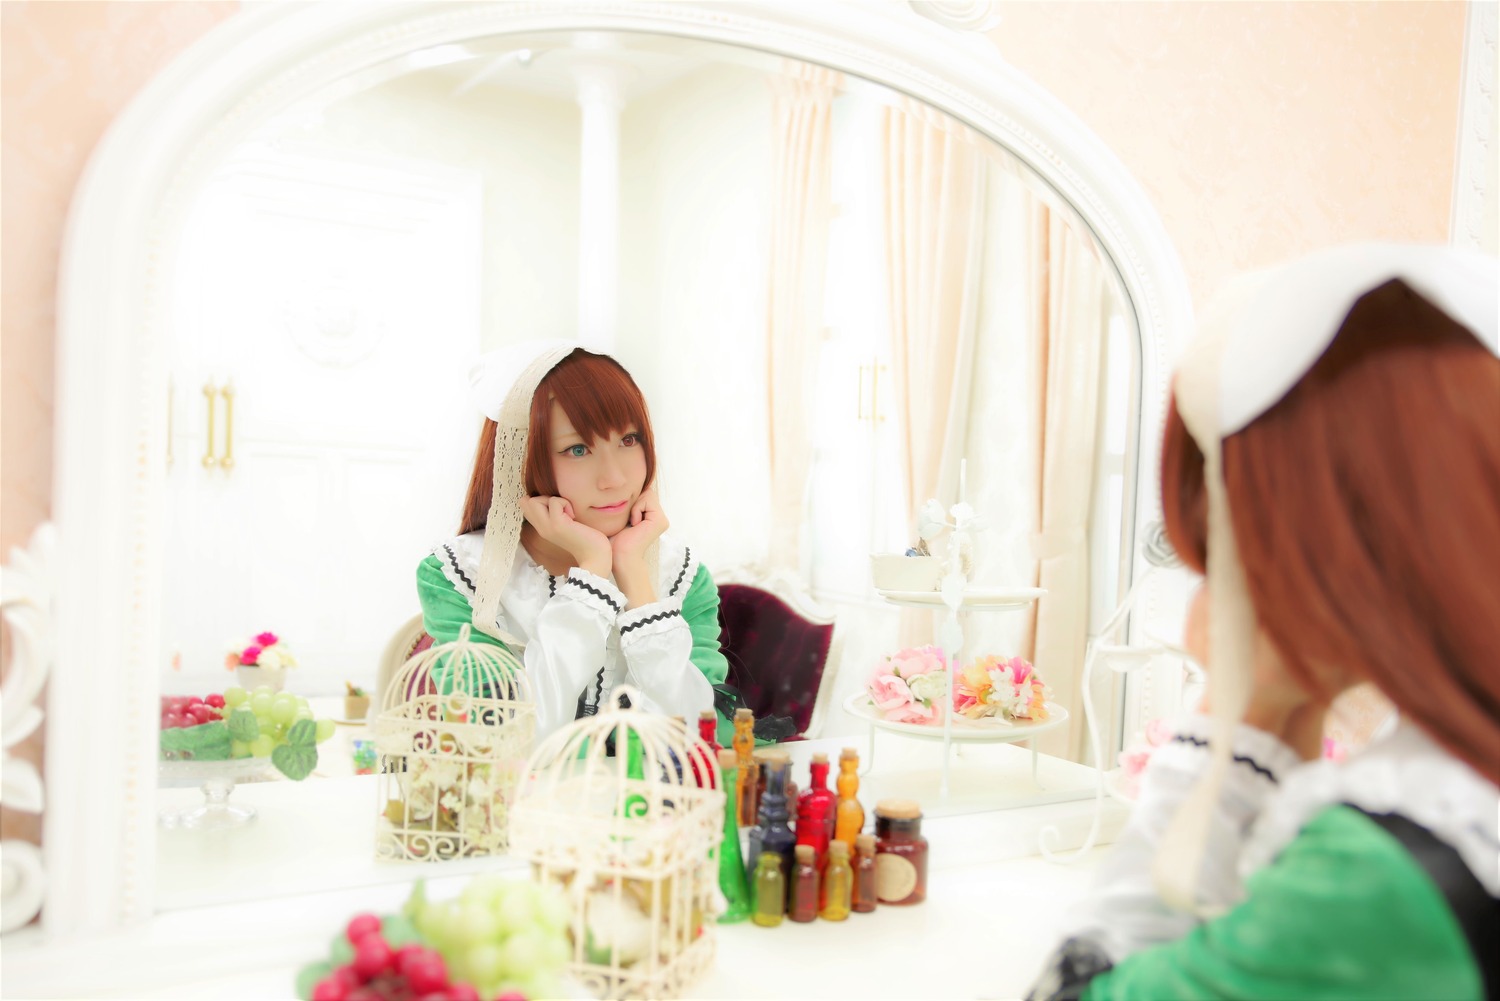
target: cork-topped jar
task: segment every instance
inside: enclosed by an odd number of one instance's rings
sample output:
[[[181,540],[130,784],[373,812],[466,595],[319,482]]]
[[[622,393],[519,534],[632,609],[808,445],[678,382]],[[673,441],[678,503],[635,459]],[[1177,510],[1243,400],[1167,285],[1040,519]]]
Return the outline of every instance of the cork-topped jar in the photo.
[[[923,902],[926,893],[928,842],[921,834],[921,806],[913,800],[888,799],[877,802],[875,809],[875,863],[876,892],[881,905],[908,905]]]

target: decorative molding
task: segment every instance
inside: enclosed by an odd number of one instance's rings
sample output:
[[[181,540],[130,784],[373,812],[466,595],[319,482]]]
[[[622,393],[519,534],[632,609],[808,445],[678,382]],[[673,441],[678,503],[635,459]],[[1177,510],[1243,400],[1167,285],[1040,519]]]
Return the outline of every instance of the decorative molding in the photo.
[[[958,31],[970,31],[978,33],[985,33],[998,26],[1002,19],[998,3],[987,0],[954,0],[948,3],[937,0],[910,0],[909,5],[917,14],[943,26]]]
[[[1500,20],[1500,5],[1493,2],[1469,2],[1466,26],[1460,113],[1450,225],[1450,243],[1496,254],[1500,240],[1500,215],[1497,211],[1496,171],[1497,145],[1496,83],[1497,75],[1496,51]]]
[[[1148,197],[1113,153],[1062,103],[1003,61],[992,44],[973,33],[957,33],[901,5],[732,0],[692,3],[610,0],[475,3],[406,1],[375,4],[252,4],[205,36],[157,76],[112,124],[79,182],[65,236],[58,292],[56,482],[54,494],[58,572],[89,583],[56,597],[56,658],[49,687],[48,807],[44,839],[48,885],[42,916],[47,932],[79,935],[112,930],[150,916],[155,850],[155,748],[167,500],[165,467],[168,336],[167,295],[185,214],[209,173],[254,129],[298,101],[404,54],[472,39],[550,31],[632,31],[673,35],[772,52],[880,83],[944,112],[1007,149],[1033,170],[1101,249],[1112,291],[1126,307],[1140,348],[1139,421],[1130,518],[1138,526],[1157,517],[1152,477],[1165,409],[1168,366],[1191,330],[1191,301],[1181,261]]]
[[[9,564],[0,571],[0,616],[9,634],[11,651],[0,690],[0,803],[10,810],[43,815],[46,803],[41,777],[33,763],[12,755],[11,750],[41,727],[45,714],[35,704],[46,682],[53,660],[53,607],[56,595],[55,563],[56,537],[52,525],[44,524],[35,531],[26,549],[12,548]],[[0,934],[29,924],[42,908],[47,883],[43,853],[28,841],[5,839],[0,864]]]

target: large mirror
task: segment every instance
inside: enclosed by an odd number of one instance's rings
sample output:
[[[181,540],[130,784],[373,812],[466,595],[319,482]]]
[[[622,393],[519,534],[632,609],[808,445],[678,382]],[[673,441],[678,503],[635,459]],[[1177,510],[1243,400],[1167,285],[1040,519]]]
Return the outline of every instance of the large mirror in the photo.
[[[472,28],[424,14],[304,14],[339,55],[271,72],[195,145],[161,196],[141,327],[157,350],[142,385],[164,390],[143,416],[151,572],[144,599],[117,614],[145,629],[128,656],[150,676],[149,695],[219,692],[238,679],[225,655],[261,630],[275,631],[299,659],[286,684],[323,715],[340,716],[346,682],[373,689],[386,644],[416,611],[415,565],[455,529],[480,424],[465,387],[468,362],[488,348],[540,336],[572,336],[616,355],[637,378],[653,410],[664,510],[715,575],[789,579],[837,631],[816,733],[876,750],[866,722],[842,710],[884,653],[932,640],[938,615],[885,603],[872,586],[869,555],[915,544],[916,512],[928,498],[972,504],[984,520],[969,558],[973,583],[997,589],[1043,587],[1041,601],[965,618],[968,649],[1031,658],[1073,717],[1047,737],[1040,774],[1018,766],[1006,806],[1092,795],[1080,699],[1083,643],[1137,575],[1167,336],[1183,312],[1176,263],[1132,183],[1064,111],[932,26],[875,14],[853,33],[913,32],[920,59],[899,66],[832,42],[841,14],[735,8],[710,28],[670,9],[593,15],[560,4],[551,16],[471,9]],[[374,806],[345,796],[357,723],[342,723],[312,777],[262,794],[288,811],[220,882],[182,883],[241,834],[141,828],[141,809],[124,811],[128,844],[148,846],[150,860],[125,866],[155,887],[118,905],[185,906],[369,878],[371,846],[347,841],[347,866],[325,864],[343,829],[369,826]],[[1144,712],[1153,689],[1106,677],[1095,689],[1107,753]],[[936,765],[902,778],[909,756],[885,743],[867,785],[934,782]],[[933,801],[931,813],[994,808],[994,797]],[[943,80],[968,59],[975,90]],[[180,807],[184,790],[168,789],[144,801]],[[149,758],[124,769],[131,783],[154,768]]]

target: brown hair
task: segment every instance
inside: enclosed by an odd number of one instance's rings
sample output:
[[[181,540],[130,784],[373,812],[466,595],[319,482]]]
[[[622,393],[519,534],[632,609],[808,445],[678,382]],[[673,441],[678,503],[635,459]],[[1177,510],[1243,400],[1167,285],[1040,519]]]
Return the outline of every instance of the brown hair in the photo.
[[[1223,443],[1224,473],[1234,531],[1257,619],[1298,680],[1325,701],[1312,665],[1328,664],[1374,684],[1429,735],[1492,781],[1500,781],[1500,363],[1474,335],[1399,280],[1390,281],[1358,299],[1325,354],[1281,401]],[[1162,456],[1162,499],[1168,537],[1183,559],[1201,573],[1206,565],[1206,502],[1202,453],[1186,430],[1173,399],[1168,413]]]
[[[551,401],[555,399],[578,434],[588,443],[632,427],[639,433],[646,460],[646,484],[653,483],[655,468],[654,440],[645,398],[627,371],[613,358],[579,348],[564,358],[541,380],[531,402],[527,455],[523,464],[524,487],[530,496],[553,495],[557,489],[551,463]],[[481,431],[458,533],[465,534],[485,527],[492,497],[497,423],[487,419]]]

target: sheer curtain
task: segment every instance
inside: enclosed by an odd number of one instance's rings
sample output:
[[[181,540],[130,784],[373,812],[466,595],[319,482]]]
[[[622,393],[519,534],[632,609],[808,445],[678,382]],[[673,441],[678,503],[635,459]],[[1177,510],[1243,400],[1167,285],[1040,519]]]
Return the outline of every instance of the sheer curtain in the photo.
[[[767,324],[771,513],[770,566],[805,573],[802,540],[811,457],[810,432],[812,377],[821,327],[824,274],[831,207],[831,109],[842,75],[824,68],[788,61],[772,84],[772,207]]]
[[[1037,584],[1049,592],[1034,608],[1032,660],[1058,700],[1073,714],[1067,728],[1037,739],[1041,751],[1081,760],[1086,750],[1086,729],[1082,716],[1081,677],[1089,620],[1090,559],[1088,530],[1094,487],[1107,299],[1103,273],[1094,249],[1055,212],[1038,201],[1031,208],[1032,260],[1034,268],[1032,304],[1036,351],[1035,385],[1039,387],[1038,426],[1041,430],[1038,485]]]

